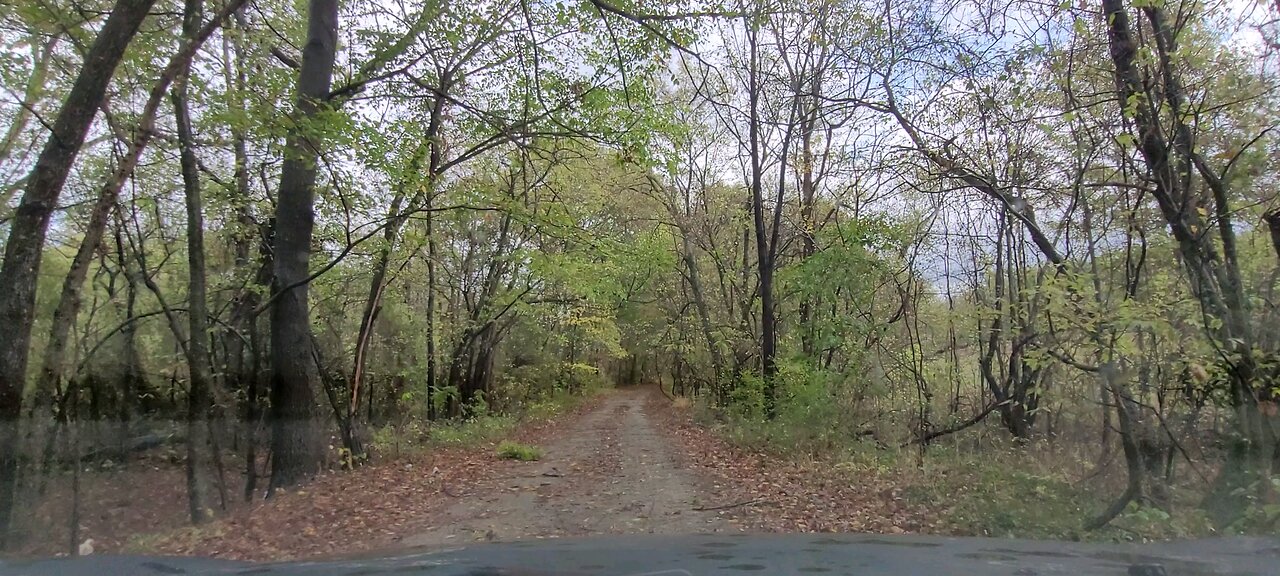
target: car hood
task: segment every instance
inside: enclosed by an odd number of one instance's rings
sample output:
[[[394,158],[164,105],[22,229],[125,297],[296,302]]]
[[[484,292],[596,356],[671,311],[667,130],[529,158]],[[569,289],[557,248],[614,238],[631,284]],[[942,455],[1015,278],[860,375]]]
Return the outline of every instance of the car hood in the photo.
[[[260,563],[198,558],[99,555],[88,557],[0,563],[0,575],[60,576],[139,575],[375,576],[379,575],[470,576],[738,576],[791,574],[813,576],[849,574],[881,576],[966,574],[979,576],[1096,575],[1156,576],[1163,575],[1274,575],[1280,573],[1280,540],[1238,537],[1131,545],[1007,539],[835,534],[716,534],[689,536],[617,536],[576,539],[555,539],[485,544],[430,551],[407,551],[334,560]]]

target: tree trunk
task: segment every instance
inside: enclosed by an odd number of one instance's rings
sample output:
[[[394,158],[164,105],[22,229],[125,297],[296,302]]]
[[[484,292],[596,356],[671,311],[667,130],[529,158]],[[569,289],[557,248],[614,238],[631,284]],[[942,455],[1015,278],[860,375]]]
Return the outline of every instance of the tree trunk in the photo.
[[[180,152],[180,165],[185,194],[185,205],[187,218],[188,284],[188,321],[189,339],[187,350],[189,377],[186,432],[186,476],[189,512],[192,523],[200,524],[212,517],[209,501],[205,452],[208,447],[208,415],[212,382],[209,346],[203,207],[198,162],[193,148],[194,140],[188,103],[188,74],[184,71],[175,79],[171,95]],[[202,0],[186,0],[183,19],[183,35],[186,42],[193,42],[200,26]]]
[[[140,393],[145,386],[145,377],[142,370],[141,359],[137,344],[137,322],[129,322],[121,332],[120,336],[123,341],[124,371],[118,384],[119,394],[118,417],[120,421],[120,438],[119,455],[122,462],[127,450],[126,444],[130,435],[130,424],[133,411],[133,405],[141,397]],[[138,291],[137,278],[125,254],[120,231],[115,231],[115,245],[118,259],[126,281],[126,320],[132,319],[137,313],[136,307]]]
[[[427,270],[426,353],[426,374],[427,416],[428,420],[435,420],[438,416],[439,408],[436,404],[437,380],[437,370],[436,331],[435,320],[437,303],[435,295],[436,277],[435,261],[436,257],[436,246],[433,227],[434,215],[432,211],[433,194],[428,193],[425,205],[427,209],[425,227],[425,232],[427,239]]]
[[[230,130],[233,142],[235,195],[233,201],[237,227],[231,241],[235,270],[244,271],[256,265],[256,273],[233,298],[226,344],[229,369],[229,388],[244,391],[242,434],[244,438],[245,470],[244,501],[251,501],[256,491],[259,476],[257,458],[263,384],[262,360],[265,356],[256,311],[262,301],[257,287],[270,286],[272,273],[270,226],[257,227],[252,214],[252,193],[249,177],[249,161],[246,132],[242,127],[233,124]],[[229,103],[240,116],[246,113],[244,99],[247,88],[246,67],[241,34],[223,36],[224,78],[228,85],[235,88]],[[234,14],[236,28],[248,30],[242,10]],[[256,259],[253,255],[255,243],[258,247]]]
[[[810,85],[810,93],[806,95],[808,102],[801,119],[801,144],[800,165],[798,169],[799,190],[801,198],[800,218],[801,222],[802,249],[801,258],[807,260],[816,253],[816,236],[818,227],[815,218],[815,201],[817,185],[814,167],[815,157],[813,146],[821,105],[822,73],[814,73]],[[814,307],[813,298],[806,293],[800,302],[799,310],[802,351],[807,359],[815,360],[815,333],[812,311]]]
[[[118,0],[85,57],[84,63],[52,126],[51,134],[27,182],[23,197],[12,220],[0,274],[0,322],[5,328],[0,334],[0,548],[8,545],[17,465],[17,425],[21,410],[21,398],[26,378],[30,339],[35,303],[35,291],[47,229],[64,185],[98,109],[105,97],[110,80],[128,45],[147,15],[155,0]]]
[[[773,280],[774,270],[771,247],[765,222],[763,190],[764,182],[760,127],[762,121],[759,114],[761,90],[758,81],[760,60],[756,32],[748,25],[749,54],[748,77],[749,118],[748,133],[749,138],[751,210],[756,252],[761,318],[760,350],[761,354],[761,374],[764,385],[764,405],[766,418],[773,419],[776,408],[776,392],[774,378],[776,371],[776,320],[773,293]]]
[[[1233,356],[1228,366],[1228,396],[1235,415],[1235,434],[1213,495],[1216,522],[1225,526],[1245,511],[1250,489],[1267,491],[1275,434],[1258,403],[1272,398],[1268,387],[1258,381],[1251,302],[1244,296],[1242,275],[1238,260],[1229,185],[1195,147],[1194,130],[1187,124],[1185,88],[1174,67],[1178,50],[1176,24],[1171,23],[1162,6],[1152,5],[1140,8],[1150,27],[1150,48],[1156,63],[1149,73],[1137,61],[1140,46],[1131,29],[1129,13],[1123,0],[1102,0],[1118,103],[1137,102],[1131,114],[1139,152],[1154,184],[1152,194],[1173,237],[1190,281],[1190,287],[1206,319],[1206,327],[1225,355]],[[1204,188],[1212,194],[1212,202],[1206,203],[1191,178],[1192,173],[1199,176]],[[1216,223],[1221,252],[1210,234],[1202,233]],[[1206,222],[1211,211],[1214,220]]]
[[[273,290],[276,294],[271,310],[271,353],[272,469],[271,490],[292,485],[314,475],[322,461],[314,419],[314,384],[317,378],[316,367],[312,358],[307,284],[314,219],[315,186],[320,139],[311,123],[316,122],[324,100],[329,94],[337,48],[338,0],[310,0],[307,42],[303,50],[294,118],[298,125],[288,139],[276,208],[276,228],[273,249],[275,272]]]
[[[719,344],[715,337],[711,322],[710,315],[701,284],[695,260],[692,254],[692,245],[687,236],[682,230],[683,260],[688,274],[690,288],[704,338],[706,342],[713,369],[713,382],[717,382],[724,377],[724,363]]]

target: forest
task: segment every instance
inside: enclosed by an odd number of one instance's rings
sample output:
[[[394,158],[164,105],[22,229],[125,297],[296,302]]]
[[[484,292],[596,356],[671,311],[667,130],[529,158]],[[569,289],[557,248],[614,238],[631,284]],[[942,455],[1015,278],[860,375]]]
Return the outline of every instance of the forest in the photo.
[[[534,413],[561,415],[614,387],[659,387],[672,408],[737,448],[850,465],[844,481],[854,485],[876,475],[911,479],[905,498],[952,511],[945,532],[1118,540],[1280,531],[1280,196],[1280,3],[1257,0],[903,0],[497,0],[463,3],[440,0],[13,0],[1,3],[0,140],[0,546],[17,551],[60,525],[59,550],[77,551],[85,492],[165,454],[166,486],[183,494],[183,523],[206,525],[242,506],[399,458],[400,446],[512,424]]]

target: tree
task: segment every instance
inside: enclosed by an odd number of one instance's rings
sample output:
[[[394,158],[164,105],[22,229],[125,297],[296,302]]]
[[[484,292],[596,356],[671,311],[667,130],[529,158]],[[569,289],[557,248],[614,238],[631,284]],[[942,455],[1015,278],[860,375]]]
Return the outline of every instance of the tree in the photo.
[[[1257,349],[1259,326],[1242,277],[1237,234],[1237,214],[1232,207],[1234,191],[1230,171],[1238,153],[1221,166],[1212,166],[1195,137],[1195,110],[1188,102],[1182,71],[1174,56],[1188,27],[1185,21],[1171,18],[1160,4],[1142,5],[1138,11],[1151,32],[1150,40],[1142,44],[1134,37],[1129,10],[1121,0],[1104,0],[1102,5],[1120,112],[1136,135],[1131,135],[1154,184],[1151,192],[1178,247],[1181,266],[1186,270],[1191,290],[1205,316],[1206,325],[1226,369],[1229,404],[1234,409],[1237,433],[1229,448],[1215,497],[1227,506],[1219,506],[1219,521],[1224,524],[1244,513],[1244,503],[1238,494],[1262,479],[1265,486],[1274,462],[1280,460],[1274,418],[1275,389],[1259,372],[1259,361],[1275,351]],[[1144,70],[1136,63],[1140,47],[1152,52],[1156,64]]]
[[[271,311],[271,350],[272,490],[293,485],[318,471],[321,456],[314,419],[314,388],[318,376],[313,358],[308,295],[318,160],[322,150],[322,133],[336,55],[339,11],[337,0],[309,0],[307,38],[299,71],[293,126],[287,147],[277,198],[273,248],[274,275]]]
[[[95,116],[105,96],[107,87],[132,38],[147,15],[154,0],[119,0],[87,53],[80,73],[53,123],[51,133],[27,182],[22,199],[13,219],[0,272],[0,284],[8,287],[0,298],[0,321],[10,328],[0,335],[0,546],[7,543],[13,505],[13,493],[17,467],[17,424],[21,411],[21,397],[26,376],[36,285],[45,237],[60,194]]]

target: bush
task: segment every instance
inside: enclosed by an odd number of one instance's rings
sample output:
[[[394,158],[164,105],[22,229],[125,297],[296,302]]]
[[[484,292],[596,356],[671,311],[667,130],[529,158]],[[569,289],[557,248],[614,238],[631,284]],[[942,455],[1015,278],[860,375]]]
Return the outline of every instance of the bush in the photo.
[[[1087,486],[1076,484],[1063,474],[1017,470],[1020,457],[1016,454],[994,455],[971,458],[950,453],[943,447],[934,447],[922,475],[902,492],[907,500],[939,513],[951,532],[958,534],[1001,537],[1076,539],[1092,535],[1082,533],[1081,527],[1108,503]]]
[[[470,445],[492,441],[509,433],[515,426],[517,422],[516,418],[509,416],[484,415],[452,423],[432,425],[429,436],[431,442],[444,445]]]
[[[496,450],[498,457],[505,459],[512,459],[522,461],[535,461],[540,459],[541,455],[541,450],[537,447],[508,440],[504,440],[498,446]]]
[[[765,419],[764,382],[758,375],[744,375],[730,392],[728,405],[723,412],[727,435],[731,441],[740,445],[789,453],[798,450],[815,454],[835,454],[862,451],[861,441],[855,431],[856,413],[847,406],[847,391],[840,386],[840,374],[814,368],[804,361],[788,360],[779,363],[775,384],[775,419]]]

